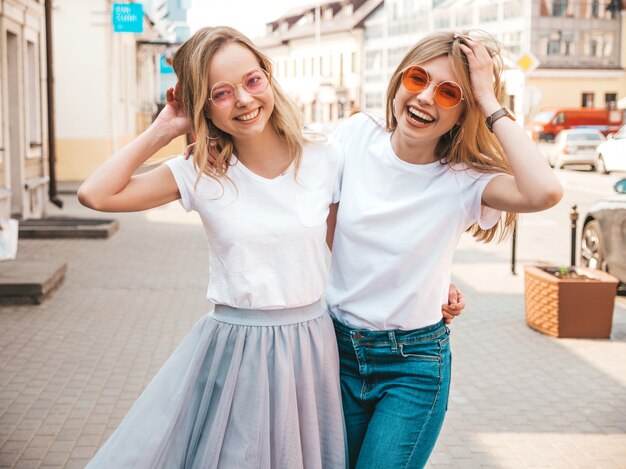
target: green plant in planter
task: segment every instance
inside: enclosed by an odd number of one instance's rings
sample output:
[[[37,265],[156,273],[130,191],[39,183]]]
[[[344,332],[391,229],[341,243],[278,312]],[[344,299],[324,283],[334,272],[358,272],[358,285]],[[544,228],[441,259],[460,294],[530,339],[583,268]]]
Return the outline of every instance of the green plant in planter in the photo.
[[[557,271],[560,276],[564,276],[570,273],[571,271],[569,267],[563,266],[559,266],[557,269]]]

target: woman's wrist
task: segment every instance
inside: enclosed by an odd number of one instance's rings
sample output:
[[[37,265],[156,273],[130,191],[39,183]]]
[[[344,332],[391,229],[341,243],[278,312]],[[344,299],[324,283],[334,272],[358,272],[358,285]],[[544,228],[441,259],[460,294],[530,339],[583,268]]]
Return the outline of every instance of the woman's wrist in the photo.
[[[490,99],[487,103],[481,104],[479,105],[483,114],[485,118],[492,115],[495,112],[502,108],[503,107],[495,98],[491,100]]]
[[[158,123],[158,121],[153,122],[144,133],[160,148],[165,146],[170,143],[170,142],[179,135],[173,135],[169,127]]]

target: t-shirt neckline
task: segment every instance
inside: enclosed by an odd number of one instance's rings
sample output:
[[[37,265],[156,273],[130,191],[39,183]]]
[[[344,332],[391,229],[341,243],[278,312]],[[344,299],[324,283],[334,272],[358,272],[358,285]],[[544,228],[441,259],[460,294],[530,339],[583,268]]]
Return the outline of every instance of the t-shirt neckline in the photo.
[[[397,155],[393,149],[391,141],[392,132],[388,132],[388,137],[385,141],[385,153],[388,159],[394,164],[403,168],[416,172],[424,171],[441,166],[441,162],[439,160],[429,163],[410,163],[402,159]]]
[[[278,183],[283,180],[285,176],[292,172],[294,166],[294,162],[292,161],[285,171],[279,175],[273,178],[267,178],[256,173],[247,167],[238,159],[233,152],[230,162],[231,167],[236,168],[240,171],[245,175],[252,179],[265,184],[274,184]]]

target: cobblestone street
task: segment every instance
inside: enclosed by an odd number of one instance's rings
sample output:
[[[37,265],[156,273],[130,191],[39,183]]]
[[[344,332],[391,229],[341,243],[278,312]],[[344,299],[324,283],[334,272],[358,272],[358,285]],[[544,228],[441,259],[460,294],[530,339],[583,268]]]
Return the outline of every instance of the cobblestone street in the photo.
[[[0,306],[0,468],[83,467],[117,425],[141,391],[196,320],[211,308],[205,296],[207,278],[205,237],[195,214],[186,214],[176,203],[141,214],[116,214],[121,230],[108,240],[21,240],[18,253],[22,259],[60,259],[68,262],[68,273],[63,285],[42,305]],[[452,325],[453,381],[449,409],[442,434],[428,467],[437,468],[626,468],[626,312],[624,298],[617,299],[612,340],[553,339],[533,331],[524,324],[523,275],[510,275],[507,243],[499,246],[481,246],[464,237],[455,258],[454,279],[468,297],[468,308]],[[93,216],[67,195],[64,214]]]

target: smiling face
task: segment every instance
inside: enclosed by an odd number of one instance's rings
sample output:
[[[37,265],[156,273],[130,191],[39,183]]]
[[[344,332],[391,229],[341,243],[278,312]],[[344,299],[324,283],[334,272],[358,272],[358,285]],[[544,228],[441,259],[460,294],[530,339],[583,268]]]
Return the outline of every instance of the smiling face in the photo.
[[[393,110],[397,123],[393,138],[400,147],[417,145],[421,147],[426,145],[434,147],[441,137],[453,128],[459,122],[465,108],[464,100],[453,108],[446,108],[439,105],[435,99],[436,85],[447,81],[458,82],[450,59],[444,55],[419,64],[427,71],[431,82],[424,90],[418,93],[408,91],[401,83],[397,90],[393,103]]]
[[[235,86],[235,99],[233,104],[225,107],[218,107],[212,102],[208,102],[209,115],[214,125],[223,131],[231,135],[235,142],[240,139],[258,138],[268,132],[272,132],[271,126],[267,126],[274,109],[274,96],[271,84],[258,94],[252,94],[243,87],[242,81],[246,75],[260,68],[259,60],[253,52],[242,44],[235,42],[230,42],[221,47],[214,55],[209,65],[209,89],[213,89],[215,85],[225,81]]]

